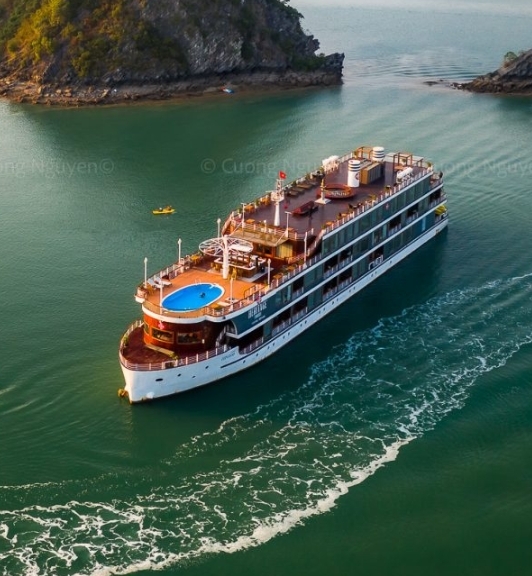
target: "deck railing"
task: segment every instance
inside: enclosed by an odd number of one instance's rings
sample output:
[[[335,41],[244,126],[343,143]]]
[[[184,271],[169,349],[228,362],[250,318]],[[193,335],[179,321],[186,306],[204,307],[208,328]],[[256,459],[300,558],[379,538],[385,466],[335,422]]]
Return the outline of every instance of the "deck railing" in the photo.
[[[228,351],[231,348],[227,345],[220,346],[202,353],[198,353],[193,355],[171,358],[158,362],[146,363],[138,363],[132,362],[125,357],[123,352],[124,348],[127,344],[128,337],[134,330],[142,327],[143,323],[141,320],[136,320],[127,330],[120,341],[119,354],[120,361],[123,366],[129,369],[139,371],[148,371],[169,369],[181,366],[186,366],[200,362],[217,356]]]

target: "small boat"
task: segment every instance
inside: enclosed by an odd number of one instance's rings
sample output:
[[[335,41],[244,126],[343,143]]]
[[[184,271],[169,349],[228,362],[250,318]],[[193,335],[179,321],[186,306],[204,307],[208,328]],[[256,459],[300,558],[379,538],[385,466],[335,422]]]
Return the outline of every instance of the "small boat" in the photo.
[[[172,214],[176,211],[175,210],[172,206],[168,205],[164,207],[160,207],[151,211],[155,215],[165,215]]]

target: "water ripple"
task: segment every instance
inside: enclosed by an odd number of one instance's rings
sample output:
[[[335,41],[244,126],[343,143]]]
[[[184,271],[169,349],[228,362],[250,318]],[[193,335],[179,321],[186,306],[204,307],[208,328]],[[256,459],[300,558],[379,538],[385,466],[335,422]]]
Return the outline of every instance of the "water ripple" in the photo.
[[[0,562],[2,575],[52,573],[57,576],[126,574],[146,569],[160,569],[208,554],[234,551],[257,546],[334,507],[340,497],[397,457],[401,447],[434,428],[447,413],[462,407],[478,377],[504,365],[522,346],[532,341],[532,273],[450,293],[404,311],[400,316],[383,319],[372,329],[356,334],[333,352],[327,360],[314,366],[309,380],[296,392],[283,395],[250,413],[225,421],[218,429],[199,435],[177,449],[174,457],[162,463],[159,469],[78,482],[0,488]]]

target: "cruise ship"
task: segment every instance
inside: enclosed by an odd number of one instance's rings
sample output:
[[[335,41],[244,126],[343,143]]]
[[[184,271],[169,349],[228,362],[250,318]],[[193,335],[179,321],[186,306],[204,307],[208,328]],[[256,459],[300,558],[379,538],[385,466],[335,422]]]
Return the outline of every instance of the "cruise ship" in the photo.
[[[255,200],[243,203],[223,221],[218,220],[217,236],[201,242],[196,253],[181,256],[181,241],[177,260],[166,268],[148,276],[146,258],[144,262],[144,279],[136,289],[135,298],[142,308],[142,317],[130,325],[120,340],[119,357],[126,385],[118,393],[133,403],[165,397],[218,381],[250,367],[266,359],[445,229],[448,222],[443,177],[426,158],[407,152],[388,152],[381,146],[362,146],[342,156],[329,156],[312,172],[292,181],[281,171],[273,189]]]

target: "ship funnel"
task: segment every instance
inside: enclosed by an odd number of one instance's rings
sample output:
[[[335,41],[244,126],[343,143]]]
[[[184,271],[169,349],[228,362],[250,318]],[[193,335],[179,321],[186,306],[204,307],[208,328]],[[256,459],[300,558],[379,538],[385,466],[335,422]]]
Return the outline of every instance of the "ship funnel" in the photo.
[[[278,198],[275,202],[274,224],[276,227],[280,226],[280,207],[279,205],[280,203]]]
[[[348,162],[348,175],[347,186],[351,188],[358,188],[360,185],[360,170],[361,162],[356,159],[350,159]]]
[[[375,146],[372,150],[372,160],[375,162],[383,162],[385,157],[385,151],[383,147],[379,146]]]

